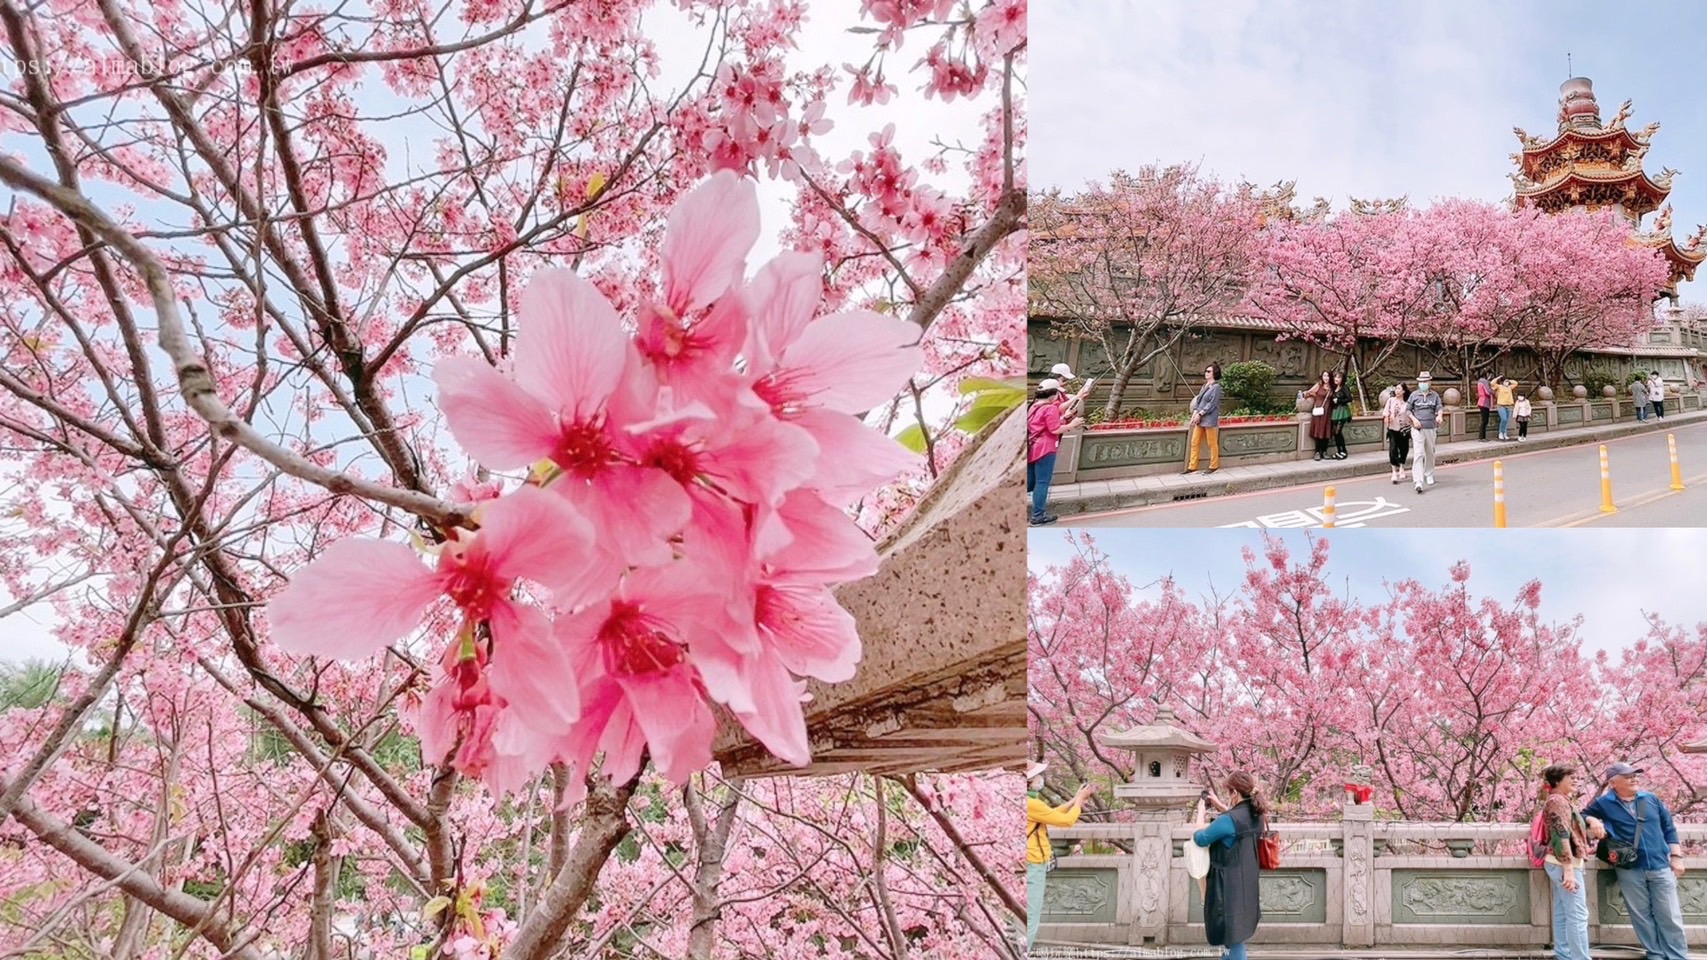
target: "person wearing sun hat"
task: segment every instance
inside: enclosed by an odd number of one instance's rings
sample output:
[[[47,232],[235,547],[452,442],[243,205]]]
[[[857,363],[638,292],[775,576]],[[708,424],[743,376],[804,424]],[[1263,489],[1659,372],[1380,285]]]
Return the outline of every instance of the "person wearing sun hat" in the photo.
[[[1071,415],[1072,401],[1063,401],[1061,383],[1052,377],[1040,382],[1033,402],[1027,412],[1027,490],[1031,497],[1029,525],[1036,526],[1054,522],[1059,518],[1046,512],[1047,496],[1062,435],[1083,423],[1082,418]]]
[[[1079,820],[1082,805],[1095,790],[1090,784],[1082,784],[1070,802],[1054,808],[1041,798],[1047,762],[1035,761],[1028,764],[1025,773],[1027,784],[1027,944],[1028,951],[1035,942],[1043,911],[1047,874],[1053,867],[1054,857],[1048,834],[1048,826],[1071,827]]]
[[[1582,810],[1592,832],[1606,836],[1609,847],[1629,845],[1634,848],[1629,866],[1614,869],[1632,927],[1649,960],[1686,960],[1689,956],[1677,880],[1685,874],[1678,832],[1670,811],[1657,795],[1638,788],[1643,768],[1621,761],[1606,768],[1604,790]]]
[[[1417,375],[1417,388],[1406,402],[1406,411],[1412,423],[1413,462],[1412,475],[1417,493],[1422,493],[1425,485],[1434,486],[1435,453],[1439,414],[1444,406],[1443,397],[1431,390],[1432,374],[1425,370]]]

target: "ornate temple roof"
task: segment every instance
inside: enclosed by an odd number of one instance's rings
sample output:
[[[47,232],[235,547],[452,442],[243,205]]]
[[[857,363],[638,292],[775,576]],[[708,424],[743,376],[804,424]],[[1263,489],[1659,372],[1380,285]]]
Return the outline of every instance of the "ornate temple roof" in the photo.
[[[1617,205],[1638,227],[1632,242],[1663,252],[1670,271],[1667,287],[1657,294],[1675,298],[1677,283],[1692,279],[1697,266],[1707,258],[1706,227],[1680,245],[1671,234],[1671,208],[1666,203],[1676,171],[1668,167],[1651,177],[1642,166],[1659,123],[1655,121],[1634,132],[1625,125],[1632,111],[1632,101],[1626,99],[1610,123],[1602,125],[1590,79],[1575,76],[1561,84],[1557,134],[1550,139],[1530,135],[1520,127],[1514,127],[1522,152],[1510,155],[1519,170],[1513,174],[1516,207],[1532,206],[1550,214],[1584,206],[1590,210]],[[1658,209],[1660,213],[1650,232],[1640,231],[1641,217]]]
[[[1558,134],[1551,139],[1532,136],[1519,127],[1514,127],[1522,152],[1510,155],[1519,169],[1513,176],[1517,207],[1532,205],[1550,213],[1583,205],[1591,209],[1619,204],[1635,220],[1661,206],[1669,193],[1674,172],[1668,168],[1650,177],[1641,165],[1659,124],[1654,122],[1634,133],[1624,125],[1632,110],[1632,101],[1625,101],[1610,124],[1602,125],[1590,80],[1578,77],[1561,84]]]
[[[1634,234],[1633,240],[1640,245],[1660,250],[1666,257],[1670,271],[1668,293],[1675,293],[1676,284],[1685,280],[1692,280],[1696,267],[1707,259],[1707,246],[1703,245],[1707,237],[1707,227],[1700,228],[1680,245],[1673,235],[1671,227],[1671,208],[1669,204],[1660,210],[1651,232]]]

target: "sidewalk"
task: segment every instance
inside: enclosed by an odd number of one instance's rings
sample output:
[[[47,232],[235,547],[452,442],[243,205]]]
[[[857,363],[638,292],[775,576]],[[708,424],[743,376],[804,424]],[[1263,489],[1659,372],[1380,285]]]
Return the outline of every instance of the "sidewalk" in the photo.
[[[1224,466],[1213,475],[1169,473],[1141,477],[1055,485],[1049,490],[1048,511],[1062,517],[1300,485],[1328,483],[1357,477],[1386,475],[1391,470],[1385,452],[1354,453],[1348,460],[1319,461],[1308,459],[1243,466]],[[1661,432],[1707,421],[1707,410],[1684,413],[1672,413],[1661,420],[1630,421],[1553,430],[1521,442],[1480,441],[1474,438],[1437,444],[1436,465],[1494,459],[1518,453],[1597,443],[1649,432]]]

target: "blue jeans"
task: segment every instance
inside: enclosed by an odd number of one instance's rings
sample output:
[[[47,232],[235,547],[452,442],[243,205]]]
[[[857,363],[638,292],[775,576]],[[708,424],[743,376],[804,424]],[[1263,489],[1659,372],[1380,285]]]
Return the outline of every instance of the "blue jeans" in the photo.
[[[1513,407],[1508,406],[1498,406],[1499,428],[1499,437],[1506,440],[1509,436],[1509,425]]]
[[[1246,944],[1242,942],[1240,943],[1226,946],[1222,955],[1223,960],[1247,960],[1246,949]]]
[[[1587,926],[1588,920],[1584,872],[1580,866],[1574,869],[1577,890],[1569,893],[1563,889],[1564,868],[1559,864],[1547,863],[1544,868],[1551,879],[1554,954],[1557,960],[1590,960]]]
[[[1638,421],[1646,421],[1649,410],[1649,406],[1647,403],[1639,402],[1635,404]]]
[[[1618,881],[1635,933],[1650,960],[1687,960],[1688,955],[1676,877],[1670,868],[1655,870],[1626,869],[1617,871]]]
[[[1027,923],[1026,940],[1028,951],[1035,942],[1043,911],[1047,873],[1047,864],[1027,864]]]
[[[1034,462],[1028,464],[1028,488],[1031,492],[1031,509],[1030,520],[1040,520],[1044,517],[1047,497],[1057,453],[1050,453]]]

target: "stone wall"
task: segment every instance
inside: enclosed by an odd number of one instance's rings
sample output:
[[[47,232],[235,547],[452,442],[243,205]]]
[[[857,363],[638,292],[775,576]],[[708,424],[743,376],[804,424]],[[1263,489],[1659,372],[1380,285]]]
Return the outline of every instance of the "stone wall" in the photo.
[[[1371,806],[1350,805],[1339,823],[1273,821],[1284,842],[1281,870],[1263,872],[1260,884],[1264,920],[1251,943],[1337,948],[1475,946],[1537,947],[1552,941],[1549,879],[1518,853],[1528,834],[1527,824],[1470,824],[1373,821]],[[1200,885],[1184,871],[1183,850],[1194,829],[1183,825],[1128,823],[1051,829],[1051,840],[1118,842],[1130,852],[1067,855],[1049,876],[1040,940],[1133,945],[1203,945]],[[1588,870],[1590,938],[1595,944],[1636,944],[1612,868]],[[1690,942],[1707,937],[1707,857],[1688,854],[1679,885]],[[1707,825],[1677,825],[1684,844],[1707,840]]]

